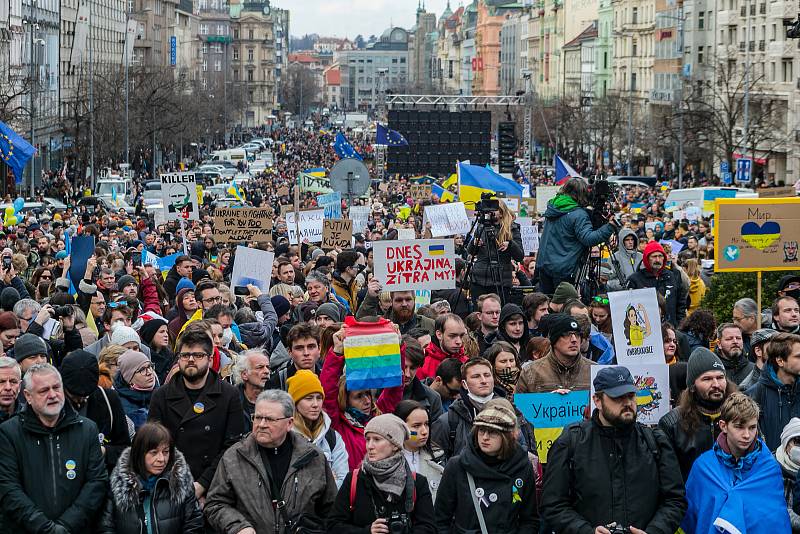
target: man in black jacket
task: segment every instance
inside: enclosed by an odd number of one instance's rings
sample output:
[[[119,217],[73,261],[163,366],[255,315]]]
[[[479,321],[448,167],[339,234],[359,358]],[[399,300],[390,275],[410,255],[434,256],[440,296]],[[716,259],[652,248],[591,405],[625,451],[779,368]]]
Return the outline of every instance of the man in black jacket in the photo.
[[[602,369],[594,379],[594,402],[596,409],[590,420],[568,426],[549,450],[541,508],[548,527],[556,532],[609,534],[615,525],[627,529],[633,534],[671,534],[678,529],[687,507],[683,483],[678,472],[678,463],[669,441],[660,431],[650,429],[636,422],[636,388],[627,368],[619,366]]]
[[[46,533],[61,534],[91,532],[93,523],[105,500],[108,477],[99,443],[97,426],[90,420],[78,415],[65,401],[61,377],[56,369],[48,364],[37,364],[26,373],[24,393],[28,404],[21,414],[0,425],[0,500],[0,531],[11,533]]]
[[[662,295],[665,300],[665,307],[662,319],[674,325],[679,325],[686,315],[687,303],[684,294],[683,282],[679,273],[670,269],[666,265],[667,256],[660,243],[654,241],[647,244],[643,254],[644,258],[640,267],[628,280],[628,289],[656,288],[658,294]]]
[[[152,396],[148,420],[160,422],[169,429],[177,447],[184,455],[195,481],[195,494],[201,501],[212,480],[218,463],[224,451],[239,439],[244,430],[241,401],[237,389],[221,379],[217,373],[211,369],[210,359],[213,349],[212,339],[206,332],[198,330],[188,330],[178,338],[175,351],[180,372],[167,384],[157,390]]]

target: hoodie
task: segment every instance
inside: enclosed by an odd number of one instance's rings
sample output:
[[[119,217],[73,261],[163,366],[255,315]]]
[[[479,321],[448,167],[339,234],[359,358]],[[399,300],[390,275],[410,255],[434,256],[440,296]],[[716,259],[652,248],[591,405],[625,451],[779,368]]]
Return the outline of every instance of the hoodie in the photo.
[[[518,358],[521,358],[530,337],[528,323],[521,307],[512,303],[507,303],[502,307],[499,320],[497,331],[489,335],[486,340],[487,348],[491,346],[496,341],[505,341],[513,345],[519,344],[519,353]],[[505,328],[506,323],[515,315],[521,315],[523,322],[523,335],[518,339],[513,339],[506,333]]]
[[[621,273],[624,277],[623,284],[627,283],[627,279],[631,277],[639,268],[643,259],[643,254],[638,251],[639,241],[639,237],[635,232],[628,228],[622,228],[618,235],[618,249],[613,255],[619,264]],[[619,280],[613,279],[609,279],[608,285],[610,290],[619,290],[624,289],[624,285],[621,285]],[[629,236],[632,236],[634,240],[634,246],[633,250],[627,250],[624,245],[624,239]]]

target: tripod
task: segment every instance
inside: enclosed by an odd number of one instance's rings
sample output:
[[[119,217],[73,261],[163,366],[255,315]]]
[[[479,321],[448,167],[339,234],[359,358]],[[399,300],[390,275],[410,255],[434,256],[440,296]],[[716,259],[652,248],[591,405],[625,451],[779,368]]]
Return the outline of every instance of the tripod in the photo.
[[[590,302],[592,298],[600,294],[600,275],[602,254],[605,249],[608,252],[611,265],[612,265],[615,277],[623,288],[627,285],[627,280],[623,274],[618,259],[613,255],[617,251],[617,247],[611,247],[607,244],[598,245],[600,254],[599,258],[593,258],[591,254],[591,248],[579,263],[574,276],[574,285],[576,289],[583,287],[588,287],[589,291],[589,295],[582,295],[586,303]],[[581,285],[585,281],[587,282],[587,286]]]
[[[472,248],[472,252],[468,256],[466,260],[466,267],[463,279],[464,283],[469,283],[473,268],[477,258],[478,246],[474,245],[474,241],[480,240],[480,247],[487,247],[489,266],[489,271],[495,292],[500,298],[503,305],[506,301],[505,290],[503,286],[500,271],[500,262],[496,239],[497,238],[496,229],[493,223],[493,218],[488,214],[478,212],[465,239],[467,246]],[[463,285],[454,304],[453,309],[457,308],[460,303],[464,290]]]

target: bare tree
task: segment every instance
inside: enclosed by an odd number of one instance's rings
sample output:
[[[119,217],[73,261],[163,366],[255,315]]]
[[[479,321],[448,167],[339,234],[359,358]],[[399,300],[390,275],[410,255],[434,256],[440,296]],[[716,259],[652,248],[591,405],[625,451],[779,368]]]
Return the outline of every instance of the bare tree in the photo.
[[[318,103],[321,96],[317,82],[317,77],[311,69],[299,64],[295,63],[290,65],[286,73],[279,89],[284,108],[289,111],[302,117],[307,109],[313,105]]]

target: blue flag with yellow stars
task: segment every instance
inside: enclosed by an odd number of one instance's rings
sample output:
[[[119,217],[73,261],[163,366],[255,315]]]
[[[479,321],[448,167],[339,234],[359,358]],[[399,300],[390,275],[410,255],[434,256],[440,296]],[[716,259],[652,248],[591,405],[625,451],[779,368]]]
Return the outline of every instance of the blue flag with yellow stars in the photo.
[[[11,168],[15,175],[16,183],[21,183],[25,166],[31,157],[35,154],[36,150],[31,144],[26,141],[4,123],[0,121],[0,158]]]
[[[409,144],[403,135],[397,131],[388,128],[376,122],[376,144],[380,145],[395,146],[408,146]]]
[[[363,160],[362,156],[358,153],[346,138],[342,132],[337,132],[333,145],[335,151],[341,159],[351,158],[359,160]]]

